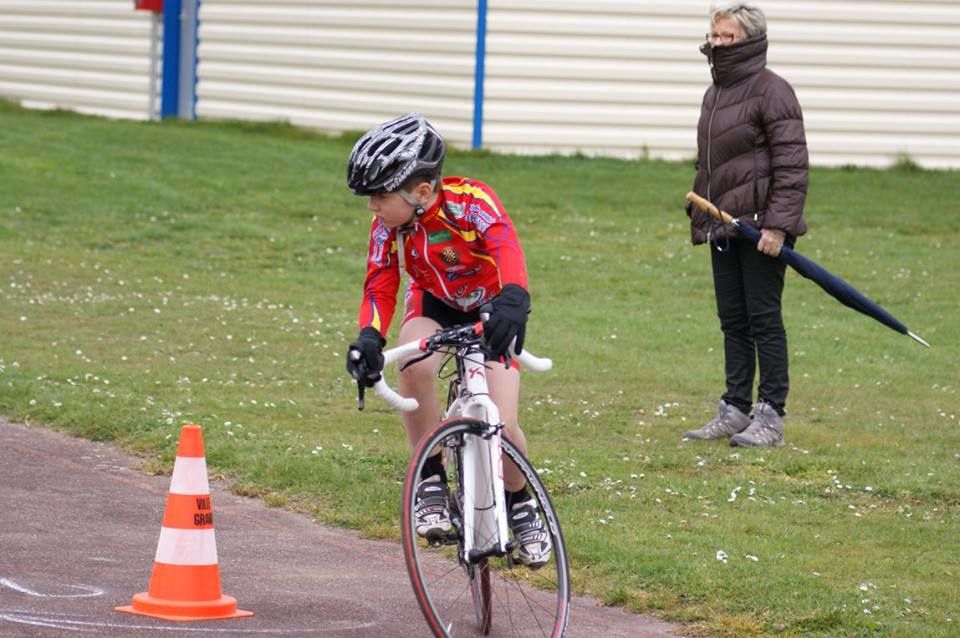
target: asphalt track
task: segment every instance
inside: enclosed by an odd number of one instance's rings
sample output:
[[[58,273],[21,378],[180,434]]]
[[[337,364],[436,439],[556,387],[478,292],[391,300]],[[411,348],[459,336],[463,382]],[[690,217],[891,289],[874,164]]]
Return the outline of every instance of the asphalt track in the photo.
[[[107,445],[90,442],[43,428],[10,423],[0,416],[0,638],[70,637],[95,634],[104,638],[205,636],[228,637],[422,638],[427,630],[410,588],[400,547],[396,543],[366,540],[351,532],[322,526],[303,515],[267,507],[260,500],[235,496],[212,480],[211,491],[216,524],[217,549],[223,593],[237,598],[240,609],[254,611],[252,618],[178,623],[116,612],[114,606],[129,605],[133,594],[147,590],[170,481],[169,477],[148,475],[139,470],[139,461]],[[585,598],[574,599],[568,637],[572,638],[677,638],[683,629],[647,617],[632,615]]]

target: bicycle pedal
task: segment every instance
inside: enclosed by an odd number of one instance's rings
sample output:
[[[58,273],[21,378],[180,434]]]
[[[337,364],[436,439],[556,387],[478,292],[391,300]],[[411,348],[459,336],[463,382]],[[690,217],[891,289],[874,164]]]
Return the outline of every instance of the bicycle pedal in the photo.
[[[427,537],[423,537],[429,546],[433,547],[437,547],[457,544],[459,540],[459,536],[456,529],[452,529],[445,533],[438,533]]]
[[[428,539],[428,544],[432,547],[440,547],[454,545],[458,545],[458,538],[454,535],[452,536],[445,536],[435,537]]]

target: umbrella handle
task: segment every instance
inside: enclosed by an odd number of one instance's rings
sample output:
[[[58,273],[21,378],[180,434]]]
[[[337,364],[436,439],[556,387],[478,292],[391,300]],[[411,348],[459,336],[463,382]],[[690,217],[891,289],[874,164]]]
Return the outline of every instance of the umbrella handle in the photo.
[[[692,191],[687,193],[686,197],[687,201],[698,207],[702,211],[708,213],[721,222],[725,224],[732,224],[737,225],[736,221],[732,216],[725,212],[718,209],[713,203]]]

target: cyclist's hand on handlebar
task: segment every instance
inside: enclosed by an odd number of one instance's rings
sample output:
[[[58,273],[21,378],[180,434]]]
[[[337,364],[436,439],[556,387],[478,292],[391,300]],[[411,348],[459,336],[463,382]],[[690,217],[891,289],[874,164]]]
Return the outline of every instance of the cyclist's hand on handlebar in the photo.
[[[352,378],[371,388],[380,378],[384,365],[383,348],[386,342],[377,330],[371,327],[366,327],[361,330],[357,339],[349,345],[345,367]]]
[[[516,338],[514,354],[519,354],[522,350],[525,334],[525,327],[531,306],[529,293],[517,284],[507,284],[501,291],[488,305],[481,308],[481,313],[489,313],[489,317],[484,323],[484,336],[490,355],[494,358],[499,358],[505,355],[512,340]]]

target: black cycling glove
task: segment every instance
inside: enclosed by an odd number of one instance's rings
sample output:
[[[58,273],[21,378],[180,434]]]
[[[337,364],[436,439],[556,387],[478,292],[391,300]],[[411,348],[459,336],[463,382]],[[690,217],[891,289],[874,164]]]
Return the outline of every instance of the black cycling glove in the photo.
[[[525,327],[531,306],[529,293],[517,284],[509,284],[504,286],[499,295],[492,300],[489,305],[490,316],[484,323],[484,337],[491,357],[499,358],[505,355],[512,340],[516,338],[514,354],[519,354],[522,350],[525,334]]]
[[[347,355],[346,368],[351,377],[370,388],[380,379],[384,364],[384,359],[382,351],[386,341],[377,330],[371,327],[366,327],[361,330],[357,339],[350,344]]]

